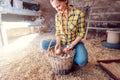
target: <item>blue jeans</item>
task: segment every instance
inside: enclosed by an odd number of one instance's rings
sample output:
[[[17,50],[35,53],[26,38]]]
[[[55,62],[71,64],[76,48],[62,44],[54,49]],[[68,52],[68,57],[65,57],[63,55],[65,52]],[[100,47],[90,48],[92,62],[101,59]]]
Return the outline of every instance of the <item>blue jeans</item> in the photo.
[[[78,64],[76,65],[83,67],[81,66],[85,66],[88,62],[88,54],[86,49],[84,45],[85,44],[81,42],[79,43],[75,46],[76,53],[74,59],[75,64]],[[52,40],[43,40],[41,46],[44,50],[47,50],[50,42]],[[53,40],[50,46],[51,47],[56,45],[56,40]]]

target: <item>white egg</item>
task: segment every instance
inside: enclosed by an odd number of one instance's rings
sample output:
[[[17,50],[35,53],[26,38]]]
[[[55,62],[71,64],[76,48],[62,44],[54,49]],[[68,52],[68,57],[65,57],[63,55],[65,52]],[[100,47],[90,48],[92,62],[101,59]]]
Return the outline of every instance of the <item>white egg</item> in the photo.
[[[59,50],[58,48],[55,52],[57,53],[55,54],[60,54],[61,52],[60,48]]]

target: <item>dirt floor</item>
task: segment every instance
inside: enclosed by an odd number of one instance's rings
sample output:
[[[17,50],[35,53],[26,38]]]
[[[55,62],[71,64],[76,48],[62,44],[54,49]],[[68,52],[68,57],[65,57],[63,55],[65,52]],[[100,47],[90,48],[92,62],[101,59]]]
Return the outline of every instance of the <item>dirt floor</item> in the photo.
[[[0,52],[1,56],[0,56],[2,59],[0,59],[0,80],[114,80],[105,72],[98,66],[97,60],[115,59],[119,59],[120,57],[120,50],[118,50],[106,48],[101,45],[101,41],[105,39],[105,36],[101,37],[89,36],[90,37],[86,40],[84,42],[89,54],[89,63],[84,67],[76,67],[76,69],[75,71],[70,73],[66,75],[55,75],[52,71],[52,69],[49,63],[45,54],[47,53],[42,52],[39,46],[40,46],[40,41],[44,39],[53,38],[54,38],[53,34],[47,34],[49,33],[37,35],[32,39],[34,40],[29,41],[30,43],[25,46],[22,46],[23,43],[21,43],[21,46],[20,46],[20,44],[16,46],[18,46],[23,48],[17,48],[14,46],[13,51],[6,51],[6,54],[11,54],[7,57],[6,57],[3,59],[2,57],[6,56],[1,54],[5,54],[3,53],[5,52],[1,53]],[[12,57],[8,57],[10,56],[14,56]],[[23,38],[22,41],[24,41]],[[27,40],[26,42],[28,42]]]

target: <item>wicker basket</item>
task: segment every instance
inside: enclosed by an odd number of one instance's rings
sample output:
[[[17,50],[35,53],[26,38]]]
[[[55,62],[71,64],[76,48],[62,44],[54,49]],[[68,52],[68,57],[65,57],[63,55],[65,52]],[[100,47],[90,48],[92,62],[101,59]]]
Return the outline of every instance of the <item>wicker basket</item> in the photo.
[[[66,57],[60,56],[59,55],[55,56],[49,55],[49,54],[54,53],[54,47],[52,47],[52,49],[51,47],[49,51],[48,58],[48,59],[51,65],[52,69],[55,74],[62,74],[60,75],[64,74],[68,74],[70,71],[73,64],[74,54],[75,56],[75,50],[68,51],[70,52],[66,54],[68,55]]]

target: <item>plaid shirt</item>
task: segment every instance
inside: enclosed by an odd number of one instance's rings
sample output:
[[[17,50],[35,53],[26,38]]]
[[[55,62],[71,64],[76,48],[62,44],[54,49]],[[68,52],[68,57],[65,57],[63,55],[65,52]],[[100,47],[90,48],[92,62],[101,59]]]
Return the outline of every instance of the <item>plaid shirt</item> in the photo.
[[[63,45],[65,45],[69,44],[73,41],[78,37],[82,37],[83,38],[85,34],[85,14],[79,10],[74,7],[72,7],[72,9],[68,16],[68,18],[67,20],[63,14],[62,18],[61,19],[61,14],[57,13],[55,17],[56,27],[56,35],[62,34],[61,25],[62,23],[62,28],[66,31],[68,32],[64,34],[67,34],[65,36],[61,36],[61,41]]]

